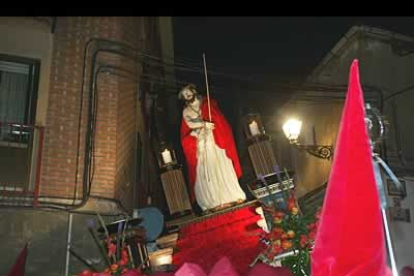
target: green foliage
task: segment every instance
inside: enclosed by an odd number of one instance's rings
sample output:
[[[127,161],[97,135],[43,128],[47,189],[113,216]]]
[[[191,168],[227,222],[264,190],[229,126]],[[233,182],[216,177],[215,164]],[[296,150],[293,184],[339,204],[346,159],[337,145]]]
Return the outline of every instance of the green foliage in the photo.
[[[299,251],[295,256],[291,256],[286,258],[282,260],[282,266],[287,267],[289,267],[293,274],[297,276],[309,276],[310,274],[310,253],[309,249],[305,248],[300,250]]]

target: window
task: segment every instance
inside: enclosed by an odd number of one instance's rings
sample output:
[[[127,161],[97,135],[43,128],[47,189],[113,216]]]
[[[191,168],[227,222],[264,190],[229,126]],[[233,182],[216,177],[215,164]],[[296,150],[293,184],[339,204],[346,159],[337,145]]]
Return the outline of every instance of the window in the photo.
[[[9,56],[0,54],[0,121],[3,122],[25,124],[33,124],[34,122],[37,95],[38,75],[40,65],[39,61],[31,59]]]
[[[21,125],[30,125],[34,124],[35,120],[38,81],[40,62],[32,59],[9,56],[0,54],[0,137],[0,141],[12,141],[17,138],[24,139],[26,130],[22,129]]]
[[[34,134],[34,127],[37,98],[37,91],[39,75],[40,62],[36,60],[5,55],[0,54],[0,191],[25,191],[29,186],[32,168],[31,164]]]

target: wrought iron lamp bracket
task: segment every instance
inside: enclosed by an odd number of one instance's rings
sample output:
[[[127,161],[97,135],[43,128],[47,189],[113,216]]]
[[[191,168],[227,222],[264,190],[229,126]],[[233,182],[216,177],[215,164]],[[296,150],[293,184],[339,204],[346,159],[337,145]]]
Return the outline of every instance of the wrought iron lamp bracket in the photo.
[[[293,146],[300,150],[305,151],[310,154],[316,157],[324,159],[329,159],[332,157],[333,153],[333,148],[332,146],[320,145],[304,145],[296,143],[292,143]]]

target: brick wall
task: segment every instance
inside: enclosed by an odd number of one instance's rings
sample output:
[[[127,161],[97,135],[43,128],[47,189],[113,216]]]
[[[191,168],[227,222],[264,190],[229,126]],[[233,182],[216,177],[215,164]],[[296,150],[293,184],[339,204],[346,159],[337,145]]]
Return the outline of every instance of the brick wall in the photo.
[[[119,95],[117,121],[117,126],[119,130],[117,133],[117,142],[116,185],[115,197],[122,202],[127,209],[131,209],[133,206],[133,200],[135,199],[133,186],[135,182],[135,172],[136,150],[137,110],[137,86],[136,82],[132,82],[128,79],[124,79],[119,85]],[[129,67],[133,68],[132,63]],[[124,65],[128,64],[126,61]]]
[[[136,182],[135,180],[136,150],[137,144],[136,140],[137,124],[137,102],[138,84],[137,79],[130,79],[139,76],[141,66],[136,60],[126,59],[124,58],[121,60],[122,68],[132,73],[130,74],[123,73],[124,76],[120,78],[118,85],[119,95],[117,117],[117,153],[115,198],[122,202],[125,208],[130,209],[137,206],[136,197],[134,186]],[[123,19],[120,23],[123,27],[121,29],[120,35],[125,42],[141,49],[142,52],[141,38],[144,34],[137,32],[137,26],[144,24],[142,18],[135,18],[132,20]]]
[[[166,201],[160,179],[156,156],[153,150],[157,143],[154,131],[150,126],[146,126],[144,122],[149,110],[143,111],[141,110],[138,119],[139,123],[138,127],[141,134],[142,150],[145,151],[145,156],[143,162],[143,167],[148,171],[148,175],[141,174],[138,179],[138,202],[143,205],[147,204],[148,197],[151,197],[151,203],[162,210],[167,210]],[[143,40],[143,48],[148,55],[160,56],[161,50],[160,38],[157,32],[159,27],[157,18],[148,18],[145,23],[145,40]],[[143,80],[147,79],[144,75],[152,75],[163,76],[164,67],[160,66],[152,66],[144,65],[142,69]],[[147,81],[141,81],[140,91],[147,92],[155,92],[160,93],[159,85],[153,84]],[[166,121],[170,119],[167,115]],[[154,118],[151,118],[151,119],[154,124]],[[152,133],[149,137],[148,133]]]
[[[87,64],[87,79],[84,92],[83,105],[78,173],[76,178],[76,164],[79,129],[78,121],[80,112],[81,91],[84,47],[87,41],[92,37],[96,37],[119,41],[138,48],[145,40],[144,33],[145,29],[144,18],[122,17],[58,17],[56,26],[50,82],[49,102],[48,106],[40,192],[42,196],[64,197],[71,198],[75,195],[81,199],[82,192],[84,149],[89,87],[89,64]],[[137,82],[114,75],[100,74],[97,81],[98,99],[98,112],[95,139],[94,177],[92,183],[91,194],[111,198],[116,197],[131,209],[133,197],[135,150],[135,136],[137,120],[137,107],[136,102]],[[100,53],[97,62],[120,66],[125,69],[132,71],[139,77],[140,64],[114,54]]]

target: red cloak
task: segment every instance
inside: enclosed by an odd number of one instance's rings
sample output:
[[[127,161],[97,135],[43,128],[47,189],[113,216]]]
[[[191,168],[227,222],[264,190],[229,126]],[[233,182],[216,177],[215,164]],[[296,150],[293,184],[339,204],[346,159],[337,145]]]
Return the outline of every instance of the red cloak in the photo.
[[[216,101],[210,98],[211,119],[215,126],[213,133],[215,141],[218,147],[225,150],[227,157],[231,159],[237,176],[239,179],[242,174],[241,168],[231,128],[218,106]],[[197,138],[191,135],[190,136],[191,130],[183,118],[181,126],[181,141],[183,149],[187,162],[189,174],[189,178],[190,198],[192,202],[195,202],[195,195],[194,188],[196,179],[197,157]],[[204,96],[201,104],[202,119],[205,121],[209,121],[208,107],[207,98]]]

